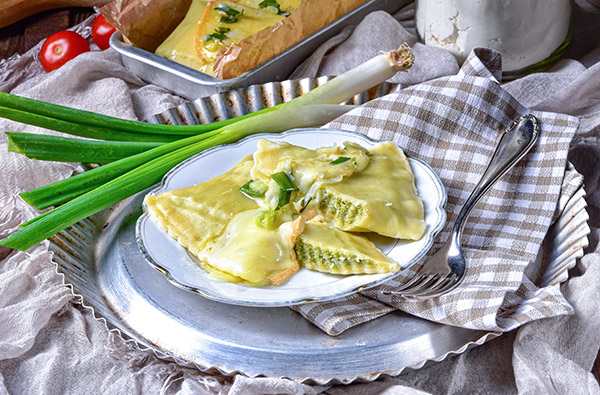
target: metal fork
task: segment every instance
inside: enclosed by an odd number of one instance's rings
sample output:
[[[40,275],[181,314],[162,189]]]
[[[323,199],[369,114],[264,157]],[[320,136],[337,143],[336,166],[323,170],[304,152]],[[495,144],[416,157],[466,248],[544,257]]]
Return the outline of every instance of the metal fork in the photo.
[[[483,176],[465,203],[458,215],[449,238],[445,244],[427,261],[410,281],[393,291],[381,291],[386,294],[394,294],[416,299],[436,297],[448,292],[458,286],[464,278],[467,266],[461,248],[461,236],[466,221],[472,210],[484,194],[527,153],[534,144],[539,134],[539,127],[538,120],[532,115],[524,115],[513,123],[502,136]]]

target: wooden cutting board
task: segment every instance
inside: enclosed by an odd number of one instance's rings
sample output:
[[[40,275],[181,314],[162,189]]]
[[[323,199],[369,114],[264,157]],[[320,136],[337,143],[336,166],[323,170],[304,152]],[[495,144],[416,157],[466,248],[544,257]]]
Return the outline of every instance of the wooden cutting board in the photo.
[[[0,28],[7,26],[20,20],[37,13],[48,10],[69,7],[88,7],[101,6],[111,1],[112,0],[0,0]]]

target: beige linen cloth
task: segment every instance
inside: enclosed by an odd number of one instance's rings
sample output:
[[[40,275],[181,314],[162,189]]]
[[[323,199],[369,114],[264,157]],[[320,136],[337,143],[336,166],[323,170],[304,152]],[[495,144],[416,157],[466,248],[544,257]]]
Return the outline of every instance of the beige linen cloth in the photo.
[[[600,344],[600,253],[598,249],[600,149],[600,16],[596,8],[577,9],[574,17],[574,39],[567,56],[549,72],[532,75],[501,86],[523,106],[538,112],[566,114],[579,118],[579,126],[566,157],[550,158],[555,168],[567,158],[584,177],[592,232],[586,254],[572,271],[568,282],[552,290],[552,296],[569,314],[529,322],[484,345],[424,368],[370,383],[325,387],[301,384],[281,378],[249,378],[239,375],[233,378],[204,373],[159,359],[151,352],[138,350],[112,333],[73,297],[56,272],[44,242],[24,253],[0,249],[0,394],[162,393],[171,394],[303,394],[508,393],[600,393],[599,385],[590,372]],[[0,63],[0,90],[129,119],[143,119],[184,102],[164,89],[143,83],[121,65],[119,58],[112,50],[91,52],[81,56],[55,72],[45,74],[36,59],[38,47],[19,58]],[[416,44],[413,27],[413,9],[411,4],[394,18],[379,12],[367,18],[355,29],[349,29],[326,44],[298,69],[296,75],[336,74],[377,53],[407,41],[413,44],[418,63],[409,73],[396,76],[395,80],[413,85],[439,77],[457,75],[459,68],[452,56],[444,51]],[[5,130],[38,132],[35,128],[0,120],[0,237],[6,236],[35,213],[17,197],[17,193],[69,176],[76,165],[35,162],[6,151]],[[449,190],[451,214],[468,193]],[[508,328],[513,324],[497,319],[503,315],[480,315],[493,318],[485,322]],[[380,113],[368,108],[379,119],[396,104],[390,97]],[[551,201],[570,181],[566,179],[561,183],[552,183]],[[527,167],[520,165],[505,181],[526,176]],[[381,130],[397,131],[394,123],[378,125]],[[523,262],[536,252],[524,250]],[[490,143],[480,147],[485,153],[494,145]],[[485,204],[493,204],[496,198],[491,194]],[[499,128],[488,128],[485,133],[499,132]],[[492,78],[476,77],[494,85]],[[515,279],[512,285],[518,287],[523,278]],[[553,132],[552,127],[543,131],[549,137]],[[497,184],[499,192],[508,184]],[[81,27],[86,32],[89,21]],[[411,144],[401,144],[411,151]],[[483,241],[469,240],[475,245]]]

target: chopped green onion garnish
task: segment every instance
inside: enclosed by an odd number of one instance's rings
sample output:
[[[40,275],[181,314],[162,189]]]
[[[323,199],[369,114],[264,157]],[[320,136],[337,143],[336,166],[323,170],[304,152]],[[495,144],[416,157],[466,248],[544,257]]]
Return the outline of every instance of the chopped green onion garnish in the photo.
[[[227,4],[220,3],[215,7],[215,11],[222,15],[237,16],[242,14],[243,12],[231,8],[226,5]]]
[[[227,37],[227,36],[223,34],[218,33],[214,32],[216,33],[209,34],[204,37],[204,41],[210,41],[214,39],[216,39],[222,41],[228,38]]]
[[[246,195],[253,197],[263,197],[267,189],[267,185],[263,182],[258,180],[250,180],[241,187],[240,186],[240,191]]]
[[[330,162],[331,165],[335,165],[343,163],[351,159],[348,157],[339,157],[335,160]]]
[[[254,217],[254,221],[256,226],[266,229],[272,228],[276,222],[277,217],[278,213],[278,210],[265,210],[257,213]]]
[[[290,13],[281,11],[279,3],[275,0],[265,0],[259,3],[259,7],[271,13],[276,14],[287,16]]]
[[[279,186],[282,190],[289,192],[299,189],[285,172],[281,171],[282,172],[275,173],[271,175],[271,177]]]
[[[229,16],[222,16],[220,20],[221,23],[234,23],[238,22],[238,16],[231,16],[227,15]]]
[[[278,209],[289,203],[291,198],[291,192],[299,189],[285,172],[282,171],[277,173],[272,174],[271,177],[280,188],[278,194],[277,209]]]
[[[226,39],[227,39],[226,33],[227,33],[232,29],[224,27],[220,27],[214,30],[216,31],[210,34],[209,34],[204,37],[204,41],[210,41],[213,39],[221,40],[222,41]]]
[[[215,11],[222,15],[220,22],[223,23],[233,23],[237,22],[239,17],[243,15],[243,9],[241,12],[237,10],[233,9],[222,3],[215,6]]]
[[[282,207],[289,203],[291,198],[291,191],[287,191],[282,188],[280,188],[278,194],[277,209],[281,208]]]
[[[275,7],[279,8],[280,6],[276,0],[263,0],[263,1],[259,3],[259,7],[262,8],[271,7]]]

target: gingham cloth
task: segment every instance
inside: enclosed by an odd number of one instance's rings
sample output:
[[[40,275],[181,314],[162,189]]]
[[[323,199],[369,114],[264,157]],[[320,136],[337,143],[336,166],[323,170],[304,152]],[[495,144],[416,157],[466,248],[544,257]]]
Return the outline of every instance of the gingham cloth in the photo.
[[[539,288],[523,274],[527,265],[535,260],[550,226],[561,208],[582,184],[582,177],[567,165],[568,148],[578,125],[578,118],[560,114],[528,110],[501,88],[501,57],[496,51],[479,48],[472,52],[457,75],[437,79],[410,87],[370,102],[344,115],[326,126],[359,132],[377,140],[392,140],[409,155],[423,159],[431,165],[440,177],[448,193],[447,211],[448,219],[429,254],[433,254],[448,237],[456,216],[485,170],[501,135],[514,120],[527,113],[535,115],[540,122],[540,137],[530,152],[484,196],[472,212],[465,227],[462,240],[468,267],[464,281],[457,289],[438,298],[421,301],[412,301],[396,295],[382,294],[380,290],[391,290],[411,277],[420,268],[420,263],[379,287],[330,302],[310,303],[292,308],[330,335],[338,335],[350,327],[371,320],[398,309],[425,319],[460,327],[496,331],[508,331],[535,319],[568,314],[574,312],[556,285]]]

